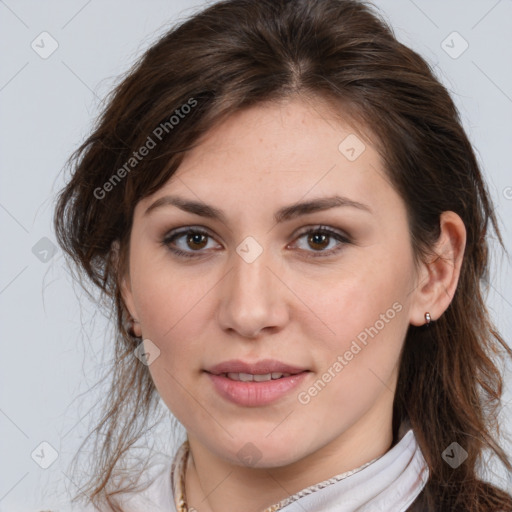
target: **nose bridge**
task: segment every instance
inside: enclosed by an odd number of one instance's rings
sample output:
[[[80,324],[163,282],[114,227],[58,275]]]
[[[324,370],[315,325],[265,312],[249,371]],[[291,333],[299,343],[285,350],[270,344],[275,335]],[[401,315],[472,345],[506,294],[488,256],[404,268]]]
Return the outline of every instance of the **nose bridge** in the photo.
[[[226,278],[221,300],[219,320],[224,328],[234,329],[244,336],[251,337],[265,327],[277,327],[283,320],[284,304],[279,304],[282,299],[278,296],[282,291],[274,274],[271,270],[273,259],[270,250],[266,249],[252,237],[247,238],[236,249],[232,256],[232,268]]]
[[[269,269],[270,264],[269,251],[263,251],[258,256],[253,259],[246,259],[240,255],[241,249],[237,249],[237,253],[233,258],[234,267],[231,273],[233,292],[254,297],[256,300],[263,299],[266,295],[265,291],[272,286],[269,279],[273,276]],[[247,255],[253,250],[251,248]]]
[[[231,292],[233,298],[239,301],[240,308],[249,307],[255,312],[259,308],[263,311],[271,297],[273,291],[275,291],[275,283],[272,282],[273,275],[268,268],[271,264],[270,250],[262,248],[262,246],[254,239],[244,241],[237,247],[236,252],[233,256],[233,262],[234,266],[230,280]]]

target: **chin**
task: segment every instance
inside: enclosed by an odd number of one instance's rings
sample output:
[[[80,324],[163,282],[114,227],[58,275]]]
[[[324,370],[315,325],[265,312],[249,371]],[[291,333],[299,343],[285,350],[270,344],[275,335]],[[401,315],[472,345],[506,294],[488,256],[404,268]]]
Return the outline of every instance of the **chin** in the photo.
[[[225,440],[224,443],[213,442],[214,450],[219,456],[233,464],[247,467],[258,468],[274,468],[286,466],[292,464],[305,456],[304,450],[303,439],[291,437],[270,439],[268,436],[269,429],[263,433],[258,433],[253,436],[246,434]],[[297,446],[301,447],[300,453],[297,450]]]

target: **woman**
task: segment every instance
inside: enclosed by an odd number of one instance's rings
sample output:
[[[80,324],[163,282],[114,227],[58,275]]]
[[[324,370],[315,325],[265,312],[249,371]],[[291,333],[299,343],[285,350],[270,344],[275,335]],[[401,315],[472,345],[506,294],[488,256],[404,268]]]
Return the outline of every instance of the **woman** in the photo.
[[[226,0],[212,5],[172,30],[150,48],[113,94],[93,134],[74,155],[72,178],[59,197],[54,223],[61,246],[111,302],[119,331],[110,393],[96,435],[97,460],[94,475],[81,490],[100,510],[295,511],[511,511],[512,495],[480,478],[477,468],[484,449],[491,449],[510,472],[512,465],[494,438],[502,381],[493,357],[512,353],[489,321],[481,288],[488,266],[486,234],[489,222],[500,237],[487,189],[451,98],[421,57],[397,41],[388,26],[367,6],[356,0]],[[186,429],[187,438],[168,467],[144,491],[132,481],[140,474],[131,456],[131,447],[145,433],[159,397]]]

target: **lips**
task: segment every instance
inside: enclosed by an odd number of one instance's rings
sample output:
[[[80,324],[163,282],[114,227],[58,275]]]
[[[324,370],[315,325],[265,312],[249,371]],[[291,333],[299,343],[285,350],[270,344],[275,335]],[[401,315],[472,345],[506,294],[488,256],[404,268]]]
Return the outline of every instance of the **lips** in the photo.
[[[238,360],[231,360],[216,365],[205,371],[218,394],[223,398],[240,406],[253,407],[266,405],[286,396],[302,382],[308,374],[309,370],[297,366],[293,366],[276,360],[262,360],[255,363],[248,363]]]

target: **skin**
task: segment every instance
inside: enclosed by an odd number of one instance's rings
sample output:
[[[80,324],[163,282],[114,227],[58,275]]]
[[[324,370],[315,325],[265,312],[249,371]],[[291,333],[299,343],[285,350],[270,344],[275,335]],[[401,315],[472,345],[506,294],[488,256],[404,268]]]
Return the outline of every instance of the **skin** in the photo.
[[[424,325],[427,310],[435,321],[447,308],[455,292],[465,245],[465,228],[460,218],[453,212],[442,213],[441,234],[435,249],[442,256],[415,267],[404,202],[384,176],[383,164],[373,144],[365,139],[365,150],[351,162],[337,148],[347,135],[356,133],[349,123],[335,120],[324,101],[296,98],[278,103],[260,105],[236,113],[210,131],[186,157],[176,174],[159,190],[136,205],[130,243],[129,268],[122,285],[124,302],[135,321],[135,332],[156,345],[161,353],[148,368],[162,399],[187,430],[191,453],[185,479],[188,505],[200,512],[259,511],[306,487],[366,463],[390,450],[392,442],[392,409],[400,353],[409,324]],[[203,369],[232,358],[251,362],[270,357],[311,370],[300,387],[271,405],[245,408],[220,398]],[[298,393],[307,391],[350,347],[353,340],[397,303],[402,308],[307,404],[299,403]],[[347,206],[311,213],[276,225],[272,215],[282,206],[336,194],[367,205],[371,212]],[[224,211],[226,222],[205,218],[169,205],[144,213],[155,200],[170,194],[204,202]],[[166,247],[161,240],[172,230],[189,226],[206,228],[210,237],[191,240],[185,235]],[[235,250],[248,235],[254,238],[264,251],[249,264]],[[323,225],[349,236],[348,244],[330,236],[323,241],[300,232]],[[236,454],[248,442],[256,447],[258,455],[249,466]],[[189,259],[172,254],[170,246],[201,256]],[[336,254],[321,255],[339,247]]]

